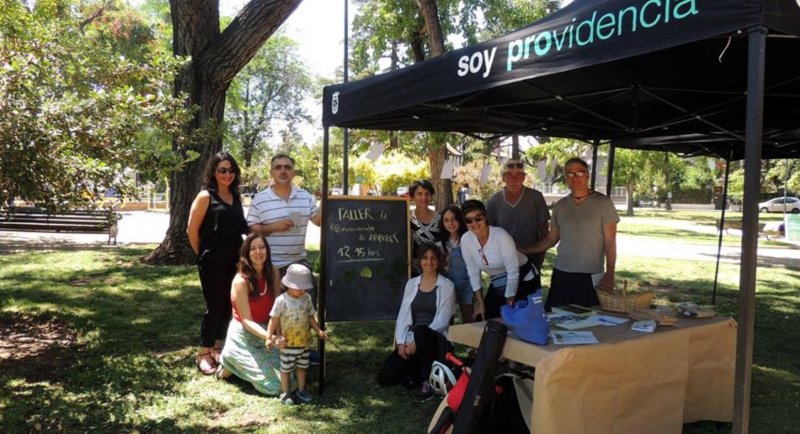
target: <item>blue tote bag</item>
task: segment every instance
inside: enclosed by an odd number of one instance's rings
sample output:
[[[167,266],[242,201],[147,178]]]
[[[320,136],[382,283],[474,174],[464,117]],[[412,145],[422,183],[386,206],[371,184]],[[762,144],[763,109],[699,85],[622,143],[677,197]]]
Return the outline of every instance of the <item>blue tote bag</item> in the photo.
[[[524,341],[540,345],[547,345],[550,329],[545,314],[542,296],[542,291],[540,287],[535,293],[531,294],[524,300],[517,301],[513,306],[505,305],[501,306],[501,316],[503,321],[516,337]]]

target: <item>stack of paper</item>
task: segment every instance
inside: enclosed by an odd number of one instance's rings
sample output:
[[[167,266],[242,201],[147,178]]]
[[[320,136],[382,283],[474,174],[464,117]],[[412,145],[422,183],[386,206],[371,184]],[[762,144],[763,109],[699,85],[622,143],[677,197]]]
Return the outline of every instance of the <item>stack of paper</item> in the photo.
[[[592,332],[588,331],[552,331],[551,336],[554,344],[561,345],[593,344],[598,343],[598,341]]]
[[[649,319],[651,320],[643,320],[635,321],[631,326],[631,330],[642,332],[652,333],[656,328],[657,324],[655,320]]]

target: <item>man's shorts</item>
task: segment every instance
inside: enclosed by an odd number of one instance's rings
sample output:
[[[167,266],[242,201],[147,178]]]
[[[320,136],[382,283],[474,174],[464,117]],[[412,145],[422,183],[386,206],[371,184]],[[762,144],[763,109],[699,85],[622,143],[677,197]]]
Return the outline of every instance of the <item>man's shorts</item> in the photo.
[[[302,369],[308,369],[310,365],[309,354],[309,348],[287,348],[280,349],[280,371],[286,373],[294,371],[295,367]]]

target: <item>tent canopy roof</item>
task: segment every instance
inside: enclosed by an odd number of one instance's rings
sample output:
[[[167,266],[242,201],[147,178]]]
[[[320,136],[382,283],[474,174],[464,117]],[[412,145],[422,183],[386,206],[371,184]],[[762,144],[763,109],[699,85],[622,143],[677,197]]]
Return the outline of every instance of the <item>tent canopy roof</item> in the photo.
[[[573,138],[588,141],[613,141],[619,146],[739,159],[743,156],[746,106],[748,31],[761,28],[767,31],[763,158],[800,158],[800,67],[793,59],[800,51],[800,3],[795,0],[605,0],[578,0],[530,26],[491,41],[460,49],[407,68],[349,83],[325,87],[323,98],[323,125],[367,129],[423,131],[451,131],[495,137],[515,134]]]

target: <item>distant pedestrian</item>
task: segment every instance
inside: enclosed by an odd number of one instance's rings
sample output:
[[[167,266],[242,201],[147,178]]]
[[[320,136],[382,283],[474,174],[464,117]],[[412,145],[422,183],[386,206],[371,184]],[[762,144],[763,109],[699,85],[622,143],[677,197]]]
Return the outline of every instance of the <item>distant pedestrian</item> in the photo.
[[[463,205],[465,201],[469,199],[469,195],[470,191],[469,188],[469,184],[465,182],[462,185],[459,189],[457,193],[457,202],[459,206]]]

